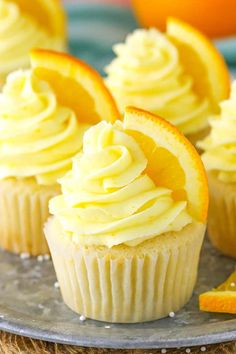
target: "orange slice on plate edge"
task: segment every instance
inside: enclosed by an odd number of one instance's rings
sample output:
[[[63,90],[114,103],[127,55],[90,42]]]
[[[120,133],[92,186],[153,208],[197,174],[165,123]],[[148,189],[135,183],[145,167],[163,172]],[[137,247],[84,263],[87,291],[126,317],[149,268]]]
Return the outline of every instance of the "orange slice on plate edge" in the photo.
[[[89,124],[94,124],[101,120],[106,120],[112,122],[121,117],[120,116],[114,100],[109,91],[104,84],[102,79],[96,71],[88,65],[79,59],[67,54],[41,49],[33,49],[31,52],[31,66],[38,77],[43,80],[49,83],[56,94],[59,103],[72,109],[76,114],[79,121]]]
[[[66,17],[65,12],[63,8],[61,0],[6,0],[17,4],[21,11],[29,16],[35,20],[36,22],[50,33],[61,38],[66,39]]]
[[[204,293],[199,296],[199,306],[201,311],[212,312],[227,313],[236,314],[236,270],[227,278],[227,280],[215,289]]]
[[[195,28],[188,24],[176,18],[170,17],[167,21],[167,34],[172,40],[178,48],[181,62],[184,68],[186,73],[193,77],[194,83],[193,88],[198,95],[203,98],[205,97],[209,97],[212,107],[215,112],[219,111],[218,103],[223,100],[229,97],[230,89],[230,77],[228,69],[223,57],[210,40],[203,34]]]
[[[191,144],[175,127],[165,120],[157,116],[140,109],[132,107],[127,107],[125,111],[124,122],[125,130],[137,140],[143,150],[148,160],[148,164],[146,170],[147,173],[157,185],[168,188],[172,190],[174,199],[179,200],[187,200],[189,213],[199,222],[205,223],[207,217],[208,205],[208,188],[205,170],[199,155],[195,149]]]

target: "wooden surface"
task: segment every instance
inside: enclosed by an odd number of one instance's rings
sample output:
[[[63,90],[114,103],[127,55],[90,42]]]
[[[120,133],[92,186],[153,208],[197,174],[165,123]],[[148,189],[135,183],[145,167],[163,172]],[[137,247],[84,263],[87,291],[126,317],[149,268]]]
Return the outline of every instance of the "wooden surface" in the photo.
[[[0,332],[0,354],[69,354],[138,354],[161,354],[161,349],[134,350],[103,349],[88,348],[84,348],[51,343],[44,342],[10,334],[4,332]],[[167,349],[165,354],[179,354],[192,353],[219,354],[236,354],[236,342],[231,342],[225,344],[201,347],[187,348],[191,350],[190,352],[184,348],[180,349]]]

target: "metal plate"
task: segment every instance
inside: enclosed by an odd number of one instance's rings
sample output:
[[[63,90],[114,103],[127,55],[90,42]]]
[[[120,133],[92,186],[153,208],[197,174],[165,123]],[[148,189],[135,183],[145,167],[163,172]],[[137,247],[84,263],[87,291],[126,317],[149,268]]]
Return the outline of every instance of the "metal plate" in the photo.
[[[192,299],[185,308],[176,314],[174,318],[168,318],[152,322],[137,324],[111,324],[89,320],[80,321],[79,317],[63,304],[59,291],[54,285],[56,279],[51,261],[39,262],[35,259],[22,260],[17,256],[8,253],[0,252],[0,329],[18,334],[49,341],[85,346],[119,348],[163,348],[208,344],[232,340],[236,340],[236,317],[231,315],[202,313],[198,309],[198,294],[220,283],[234,270],[235,262],[229,258],[222,256],[209,245],[206,241],[201,258],[198,282]]]

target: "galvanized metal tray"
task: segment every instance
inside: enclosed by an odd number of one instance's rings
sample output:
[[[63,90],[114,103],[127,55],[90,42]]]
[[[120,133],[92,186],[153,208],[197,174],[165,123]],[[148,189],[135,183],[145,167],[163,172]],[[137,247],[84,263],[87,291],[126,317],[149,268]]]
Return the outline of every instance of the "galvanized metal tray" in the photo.
[[[63,304],[59,289],[55,285],[56,279],[51,260],[41,262],[33,258],[23,260],[19,257],[0,250],[0,329],[22,335],[49,341],[85,346],[113,348],[157,348],[180,347],[215,343],[232,340],[236,340],[236,317],[231,315],[202,313],[198,309],[198,294],[220,283],[234,270],[235,262],[229,258],[222,256],[209,245],[206,241],[201,256],[199,276],[194,295],[186,307],[177,313],[174,317],[146,323],[134,324],[111,324],[89,320],[81,321],[80,317],[74,313]]]

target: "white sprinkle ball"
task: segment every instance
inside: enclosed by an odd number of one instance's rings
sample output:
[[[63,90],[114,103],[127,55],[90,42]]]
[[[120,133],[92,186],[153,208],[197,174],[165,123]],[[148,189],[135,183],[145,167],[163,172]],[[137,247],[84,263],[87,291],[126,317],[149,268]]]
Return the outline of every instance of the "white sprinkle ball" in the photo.
[[[44,258],[44,256],[42,255],[38,255],[37,258],[38,263],[39,262],[43,262]]]
[[[46,261],[50,260],[50,258],[51,258],[49,254],[45,254],[44,257],[45,262]]]
[[[83,315],[82,315],[79,317],[80,321],[85,321],[86,319],[87,318]]]
[[[168,353],[167,352],[167,350],[163,348],[162,350],[161,348],[161,353],[164,354]]]
[[[105,328],[108,329],[111,327],[108,325],[106,325]]]
[[[54,283],[54,287],[57,288],[61,287],[60,286],[58,281]]]
[[[190,347],[189,349],[188,347],[186,350],[186,353],[190,353],[191,351]]]
[[[207,351],[206,350],[206,347],[204,346],[203,346],[199,349],[203,352]]]
[[[30,254],[26,252],[24,252],[20,254],[20,258],[24,260],[25,259],[29,259],[30,258]]]
[[[170,319],[171,318],[175,317],[175,314],[172,310],[169,314]]]

